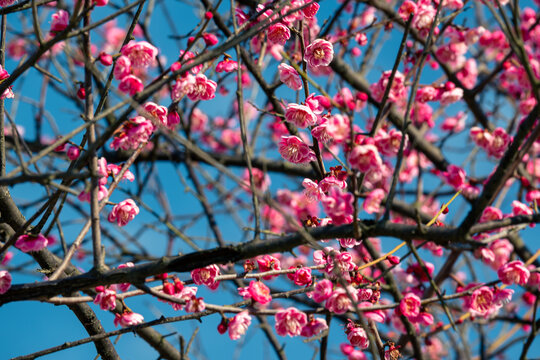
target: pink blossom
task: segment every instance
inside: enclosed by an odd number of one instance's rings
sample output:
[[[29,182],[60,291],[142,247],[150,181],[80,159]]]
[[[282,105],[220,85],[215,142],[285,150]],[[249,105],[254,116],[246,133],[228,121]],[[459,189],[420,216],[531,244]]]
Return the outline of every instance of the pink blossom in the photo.
[[[217,87],[217,83],[208,79],[204,74],[199,74],[195,76],[193,84],[187,88],[187,92],[186,94],[189,99],[193,101],[202,100],[212,100],[215,96],[215,92]]]
[[[251,323],[251,317],[246,309],[236,315],[228,324],[228,330],[229,336],[231,340],[237,340],[243,335],[244,335]]]
[[[508,134],[506,132],[503,128],[497,127],[491,134],[487,133],[484,135],[488,141],[488,146],[485,148],[488,154],[488,155],[492,156],[496,158],[502,158],[509,145],[513,138]]]
[[[291,34],[289,28],[285,25],[282,23],[279,23],[272,25],[268,28],[267,33],[268,40],[272,43],[280,45],[284,45],[288,39],[290,39]]]
[[[127,56],[122,55],[117,59],[116,64],[113,70],[113,74],[115,79],[120,80],[127,76],[131,74],[131,62]]]
[[[280,141],[278,150],[282,157],[288,161],[295,164],[301,164],[316,160],[315,152],[297,136],[282,136]]]
[[[238,62],[226,58],[218,63],[216,66],[216,72],[220,73],[223,72],[228,73],[239,70],[238,69]]]
[[[180,50],[179,54],[179,58],[182,59],[182,64],[187,65],[189,65],[193,63],[195,57],[194,53],[190,51]],[[195,75],[199,73],[202,69],[204,64],[200,64],[191,68],[191,72]]]
[[[297,127],[301,128],[305,128],[309,126],[317,125],[317,116],[308,106],[304,105],[296,104],[292,103],[287,105],[285,116],[285,120],[296,125]]]
[[[120,82],[118,86],[119,90],[132,96],[140,92],[144,89],[144,86],[142,82],[137,76],[131,75],[126,75],[128,76],[123,77]]]
[[[105,186],[100,184],[98,187],[98,201],[100,201],[104,199],[104,198],[108,196],[108,190]],[[89,191],[84,190],[78,195],[78,199],[83,202],[90,202],[91,198],[91,195]]]
[[[347,335],[347,338],[352,346],[357,346],[361,348],[361,349],[365,349],[369,347],[369,339],[365,330],[361,327],[355,324],[350,320],[345,331]]]
[[[358,301],[356,290],[353,287],[349,286],[348,287],[350,298],[345,289],[340,287],[335,289],[331,295],[326,301],[325,308],[332,312],[336,314],[343,314],[347,312],[351,308],[352,304],[351,299],[356,302]]]
[[[332,135],[329,133],[328,128],[328,123],[326,118],[323,118],[323,119],[319,125],[314,127],[311,132],[312,136],[316,138],[320,143],[326,144],[333,140]]]
[[[475,290],[474,290],[470,297],[464,297],[464,307],[469,309],[473,315],[476,315],[486,317],[488,316],[497,310],[497,306],[493,303],[494,297],[493,291],[487,286],[483,286]],[[467,290],[467,288],[475,286],[474,284],[470,284],[463,290]]]
[[[463,90],[459,88],[454,88],[454,89],[447,91],[446,91],[442,93],[440,101],[441,105],[447,105],[453,103],[454,103],[462,99],[463,95]]]
[[[403,136],[401,132],[392,128],[389,132],[383,130],[379,130],[377,134],[374,139],[375,141],[375,145],[381,154],[388,156],[393,156],[397,154],[401,145],[401,141]],[[408,138],[406,135],[405,139],[404,148],[407,148]]]
[[[261,170],[257,168],[252,168],[253,182],[256,189],[264,193],[268,188],[271,182],[270,177]],[[243,182],[241,185],[246,191],[251,192],[249,170],[245,168],[242,178]]]
[[[67,149],[69,150],[66,152],[68,159],[72,161],[77,160],[80,154],[80,151],[78,147],[79,146],[71,146]]]
[[[328,329],[328,326],[326,320],[321,318],[317,318],[311,317],[311,318],[306,325],[304,325],[301,331],[300,335],[304,337],[312,337],[319,334],[324,331]]]
[[[417,6],[413,1],[407,0],[406,0],[401,5],[398,11],[399,16],[400,16],[403,21],[407,21],[409,18],[411,14],[415,14],[417,10]]]
[[[466,175],[465,171],[461,168],[455,165],[450,165],[447,167],[447,171],[441,173],[441,174],[446,182],[453,187],[458,190],[463,188],[466,184]]]
[[[467,118],[467,116],[464,112],[460,111],[456,116],[450,117],[445,118],[441,124],[441,128],[443,131],[447,131],[457,133],[463,131],[465,127],[465,122]]]
[[[203,284],[207,286],[212,290],[216,290],[219,285],[219,280],[215,280],[216,277],[220,275],[220,270],[217,265],[213,264],[208,266],[191,271],[191,276],[195,284],[199,285]]]
[[[348,160],[352,167],[364,173],[374,170],[378,169],[382,165],[382,161],[379,154],[377,147],[373,145],[368,144],[366,145],[358,145],[354,147],[349,155]]]
[[[327,120],[326,130],[328,134],[332,139],[335,142],[339,143],[349,139],[350,129],[350,121],[348,117],[340,114],[334,114],[336,115],[329,116]]]
[[[124,292],[128,290],[131,285],[130,283],[120,283],[122,284],[117,284],[117,289],[120,291]],[[127,262],[124,264],[120,264],[118,267],[118,269],[120,269],[134,267],[134,264],[131,262]]]
[[[302,184],[305,189],[303,193],[309,201],[316,201],[321,200],[321,199],[324,195],[323,191],[322,191],[317,183],[311,179],[305,178],[302,183]]]
[[[117,178],[117,177],[120,172],[122,168],[123,167],[118,165],[112,164],[107,164],[106,167],[106,171],[107,177],[109,173],[113,178]],[[133,182],[135,178],[133,173],[129,170],[126,170],[121,180],[127,180],[131,182]],[[103,183],[106,184],[106,182]],[[101,171],[100,174],[101,176]]]
[[[396,71],[390,92],[389,93],[388,101],[396,103],[401,104],[405,102],[407,97],[407,89],[405,86],[405,79],[404,75],[400,71]],[[373,98],[377,101],[381,101],[389,81],[391,75],[391,71],[384,71],[377,83],[371,85],[370,88]]]
[[[306,47],[304,54],[304,59],[308,64],[310,66],[315,68],[321,66],[328,66],[333,59],[334,54],[333,45],[328,41],[321,39],[316,39],[310,44]]]
[[[408,318],[412,318],[417,317],[420,313],[421,302],[420,298],[413,293],[409,292],[401,299],[399,307],[400,311],[404,315]]]
[[[19,236],[16,242],[15,241],[15,246],[22,251],[26,253],[33,251],[38,251],[46,247],[48,243],[48,239],[40,233],[36,235],[30,234],[23,235]]]
[[[332,219],[334,225],[338,225],[347,224],[352,222],[352,215],[354,211],[353,205],[354,197],[351,193],[347,192],[343,192],[340,188],[332,187],[329,191],[328,195],[323,197],[322,200],[323,207],[328,216]]]
[[[501,220],[503,218],[503,214],[501,210],[495,207],[489,206],[484,209],[484,210],[480,218],[479,222],[485,222],[497,220]]]
[[[6,270],[2,270],[1,272],[0,270],[0,294],[3,294],[7,292],[11,286],[12,281],[12,277],[10,273]]]
[[[320,7],[320,6],[317,2],[313,1],[311,1],[311,3],[307,6],[302,9],[302,12],[305,18],[310,19],[314,18]]]
[[[514,200],[511,205],[512,207],[512,215],[516,216],[521,215],[531,215],[533,214],[533,210],[527,205],[516,200]]]
[[[363,314],[367,319],[375,321],[380,323],[384,323],[386,319],[386,315],[383,310],[375,310],[371,311],[363,311]],[[358,307],[364,309],[368,308],[373,307],[372,303],[368,301],[365,301],[358,304]],[[357,293],[360,294],[360,292]]]
[[[205,303],[202,297],[198,298],[194,296],[193,295],[190,299],[186,300],[185,311],[189,313],[198,312],[204,311],[206,307]]]
[[[369,214],[377,213],[381,211],[381,203],[384,198],[386,194],[384,190],[382,189],[375,189],[370,192],[364,201],[363,206],[364,211],[365,211]]]
[[[317,282],[314,290],[311,294],[313,298],[313,300],[317,302],[321,302],[326,300],[332,295],[333,291],[333,285],[331,281],[326,279]]]
[[[202,37],[206,45],[210,47],[215,45],[218,44],[219,41],[216,35],[212,33],[203,33]]]
[[[131,312],[132,311],[127,311],[121,314],[115,314],[114,325],[116,326],[121,325],[122,327],[126,327],[141,324],[144,320],[143,316],[137,313]]]
[[[63,10],[59,10],[59,11],[53,14],[51,23],[50,34],[54,36],[57,33],[62,31],[66,29],[69,23],[69,15],[67,11]]]
[[[167,115],[168,115],[168,111],[167,107],[158,105],[152,102],[146,102],[142,107],[145,111],[141,115],[145,117],[160,123],[165,126],[169,125],[168,124],[168,120]]]
[[[307,325],[307,317],[305,313],[300,311],[293,307],[289,307],[289,308],[281,310],[275,315],[275,327],[277,332],[280,336],[284,336],[288,335],[292,337],[300,335],[303,326]]]
[[[108,214],[108,221],[112,223],[116,221],[119,226],[124,226],[128,224],[139,212],[139,208],[132,199],[126,199],[113,207],[112,211]]]
[[[506,264],[499,268],[497,272],[499,278],[504,284],[509,285],[514,284],[523,285],[527,283],[530,276],[530,272],[524,264],[521,261],[517,260]]]
[[[6,7],[11,5],[17,0],[0,0],[0,7]]]
[[[112,289],[99,289],[95,288],[98,292],[96,296],[93,301],[95,304],[99,304],[100,308],[103,310],[114,310],[116,307],[116,291]],[[103,290],[101,291],[98,290]]]
[[[279,72],[280,81],[290,88],[294,90],[298,90],[302,89],[303,85],[302,86],[302,81],[297,71],[291,66],[284,63],[282,63],[278,66]]]
[[[205,129],[208,122],[208,119],[207,115],[198,108],[196,108],[192,111],[190,119],[190,127],[191,131],[196,133],[203,132]]]
[[[127,44],[123,46],[121,50],[121,54],[129,58],[133,67],[140,68],[145,68],[149,66],[155,62],[158,53],[158,49],[149,43],[145,41],[141,41],[137,42],[132,40]]]
[[[266,272],[276,270],[281,270],[280,261],[279,259],[270,255],[263,255],[257,259],[257,262],[259,269],[260,272]],[[270,275],[268,276],[264,276],[263,279],[265,280],[269,280],[277,276],[278,275]]]
[[[301,267],[301,268],[297,270],[294,274],[294,283],[299,286],[303,286],[311,284],[312,280],[312,278],[311,269],[307,267]]]
[[[155,130],[155,127],[151,121],[142,116],[137,116],[130,119],[122,126],[121,130],[110,145],[110,148],[116,150],[119,148],[126,150],[136,149],[141,143],[146,143]]]
[[[270,295],[270,290],[263,282],[259,281],[251,281],[248,290],[253,300],[263,305],[271,302],[272,298],[271,293]]]

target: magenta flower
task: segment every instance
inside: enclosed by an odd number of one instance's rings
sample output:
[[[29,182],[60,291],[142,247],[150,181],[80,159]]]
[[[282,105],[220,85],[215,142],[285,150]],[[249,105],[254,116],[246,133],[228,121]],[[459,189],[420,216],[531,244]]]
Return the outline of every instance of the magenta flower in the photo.
[[[26,253],[33,251],[38,251],[44,248],[48,244],[48,239],[40,233],[41,234],[34,235],[30,234],[24,235],[19,236],[14,245],[22,251]]]
[[[369,339],[365,330],[361,327],[355,324],[349,320],[345,331],[347,335],[347,338],[352,346],[357,346],[361,348],[361,349],[365,349],[369,347]]]
[[[381,211],[381,203],[385,196],[386,195],[384,190],[382,189],[373,189],[368,195],[364,201],[363,206],[364,211],[365,211],[369,214],[377,213]]]
[[[215,92],[217,88],[217,83],[208,79],[204,74],[199,74],[194,77],[191,84],[186,88],[186,94],[189,99],[193,101],[202,100],[212,100],[215,96]]]
[[[4,7],[12,5],[16,0],[0,0],[0,7]]]
[[[530,276],[530,272],[522,261],[517,260],[506,264],[499,268],[497,272],[499,278],[504,284],[509,285],[514,284],[523,285],[527,283]]]
[[[326,66],[330,64],[333,59],[334,54],[333,45],[328,41],[321,39],[317,39],[307,46],[304,53],[304,59],[311,67]]]
[[[314,151],[297,136],[282,136],[281,139],[278,150],[282,157],[288,161],[295,164],[302,164],[307,163],[316,159]]]
[[[141,68],[145,68],[153,64],[155,60],[158,53],[158,49],[149,43],[145,41],[135,42],[137,41],[131,41],[121,48],[121,54],[129,58],[133,67]]]
[[[263,305],[269,303],[272,299],[272,297],[270,293],[270,289],[263,283],[259,281],[251,281],[248,290],[253,300]]]
[[[127,199],[114,206],[111,212],[108,217],[108,221],[112,223],[116,221],[119,226],[124,226],[128,224],[139,212],[139,208],[132,199]]]
[[[345,192],[336,187],[331,187],[327,196],[324,196],[321,201],[326,214],[331,218],[334,225],[339,225],[351,223],[353,219],[354,208],[353,205],[354,197],[351,193]]]
[[[251,323],[251,317],[246,309],[236,315],[228,324],[228,333],[231,340],[237,340],[243,335],[244,335]]]
[[[131,62],[127,56],[121,56],[117,58],[116,64],[113,70],[113,74],[115,79],[120,80],[127,76],[131,74]]]
[[[291,66],[284,63],[282,63],[278,66],[280,81],[293,90],[300,90],[303,86],[302,81],[297,71]]]
[[[326,300],[332,295],[333,289],[333,285],[331,281],[326,279],[324,279],[316,283],[314,291],[311,294],[312,298],[317,302],[321,302]]]
[[[349,298],[345,289],[340,287],[335,289],[331,295],[326,301],[325,308],[332,312],[336,314],[342,314],[346,313],[352,307],[351,297],[356,303],[358,300],[356,291],[353,287],[349,286],[348,288],[351,298]]]
[[[117,284],[117,289],[120,291],[124,292],[128,290],[131,285],[130,283],[120,283],[122,284]],[[134,267],[134,264],[131,262],[127,262],[124,264],[120,264],[118,267],[118,269],[133,267]]]
[[[102,287],[95,288],[98,292],[93,302],[99,305],[102,310],[114,310],[116,307],[116,291],[115,291],[111,289],[105,289]]]
[[[287,335],[292,337],[300,335],[303,326],[307,324],[307,315],[293,307],[288,308],[280,311],[275,315],[275,328],[277,332],[280,336],[285,336]]]
[[[132,311],[127,311],[122,314],[117,314],[115,315],[114,324],[116,326],[121,325],[119,326],[126,327],[141,324],[144,320],[143,316],[137,313],[131,312]]]
[[[137,76],[132,75],[128,75],[124,77],[123,77],[120,82],[118,86],[119,90],[132,96],[139,92],[141,92],[144,88],[144,86],[142,82]]]
[[[292,103],[287,105],[285,116],[285,120],[296,125],[297,127],[301,128],[305,128],[309,126],[317,125],[317,116],[308,106],[304,105],[296,104]]]
[[[195,284],[199,285],[203,284],[207,286],[212,290],[216,290],[219,285],[219,280],[215,280],[216,277],[220,275],[220,270],[217,265],[213,264],[208,266],[191,271],[191,276]]]
[[[57,33],[62,31],[66,29],[69,23],[69,13],[64,10],[59,10],[59,11],[53,14],[51,23],[50,34],[54,36]]]
[[[150,119],[152,120],[153,119],[159,121],[162,125],[167,126],[168,124],[168,111],[167,107],[158,105],[152,102],[147,102],[142,106],[144,110],[144,111],[149,114],[143,114],[141,115],[147,118],[149,118],[150,117],[146,115],[151,115]]]
[[[311,316],[310,315],[311,318],[307,324],[302,328],[300,335],[304,337],[312,337],[319,334],[320,333],[325,330],[329,328],[328,327],[326,320],[322,318],[315,318]]]
[[[281,270],[280,261],[279,259],[270,255],[263,255],[257,259],[257,262],[259,269],[260,272],[266,272],[276,270]],[[263,279],[265,280],[269,280],[277,276],[278,275],[270,275],[268,276],[264,276]]]
[[[378,149],[373,145],[367,144],[365,145],[359,145],[355,146],[349,155],[348,160],[352,167],[364,173],[380,168],[382,165],[382,161],[379,154]]]
[[[302,9],[302,12],[305,18],[310,19],[314,18],[316,15],[320,7],[320,6],[317,2],[313,1],[311,1],[311,3],[307,6]]]
[[[288,39],[290,39],[291,34],[289,28],[285,25],[282,23],[278,23],[269,27],[267,31],[267,37],[270,42],[274,44],[283,45],[285,44]]]
[[[6,270],[2,270],[1,272],[0,270],[0,294],[3,294],[7,292],[11,286],[12,280],[11,274],[7,271]]]
[[[413,318],[419,315],[420,313],[421,302],[420,298],[413,293],[408,293],[401,299],[400,303],[399,308],[402,314],[409,318]]]
[[[297,270],[294,274],[294,283],[299,286],[303,286],[308,285],[312,282],[312,273],[310,268],[306,267],[301,267],[301,268]]]
[[[185,311],[189,313],[198,312],[204,311],[206,307],[204,300],[202,297],[198,298],[194,296],[193,295],[190,299],[186,300]]]
[[[226,58],[226,59],[219,62],[216,66],[216,72],[221,73],[219,72],[224,72],[229,73],[237,70],[238,68],[238,62]]]

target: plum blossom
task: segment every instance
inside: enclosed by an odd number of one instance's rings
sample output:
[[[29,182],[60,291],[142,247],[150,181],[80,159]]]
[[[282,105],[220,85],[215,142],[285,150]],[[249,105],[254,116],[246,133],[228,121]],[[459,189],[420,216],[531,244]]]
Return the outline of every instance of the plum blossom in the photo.
[[[69,23],[69,14],[67,11],[63,10],[59,10],[59,11],[53,14],[51,23],[50,34],[54,36],[55,35],[60,32],[66,29]]]
[[[260,272],[266,272],[274,270],[281,270],[281,264],[279,259],[270,255],[263,255],[257,259],[257,262],[259,269]],[[270,275],[268,276],[264,276],[263,279],[265,280],[269,280],[277,276],[278,275]]]
[[[336,288],[332,293],[330,297],[326,300],[325,307],[328,310],[337,314],[343,314],[348,311],[352,307],[351,297],[354,302],[358,302],[357,292],[352,286],[348,286],[348,290],[350,297],[345,289],[341,287]]]
[[[155,130],[155,125],[149,120],[142,116],[136,116],[128,120],[122,127],[110,145],[111,149],[117,150],[120,148],[124,150],[134,150],[142,143],[146,143]]]
[[[12,277],[10,273],[9,272],[5,270],[1,270],[0,273],[0,295],[6,293],[9,289],[11,286],[12,281]]]
[[[302,81],[297,71],[291,66],[284,63],[282,63],[278,66],[280,81],[293,90],[300,90],[303,86]]]
[[[421,301],[419,297],[413,293],[409,291],[400,301],[399,308],[402,314],[409,318],[413,318],[417,317],[420,313]]]
[[[130,283],[119,283],[121,284],[117,284],[117,289],[120,291],[124,292],[128,290],[131,285]],[[131,262],[127,262],[123,264],[119,264],[118,269],[120,269],[134,267],[135,265]]]
[[[287,105],[285,116],[285,120],[296,125],[297,127],[301,128],[305,128],[309,126],[317,125],[317,116],[308,106],[304,105],[296,104],[292,103]]]
[[[32,234],[27,234],[19,236],[16,242],[15,241],[15,246],[22,251],[26,253],[33,251],[38,251],[46,247],[48,243],[48,239],[40,233],[36,235]]]
[[[293,307],[289,307],[289,308],[281,310],[275,315],[275,328],[279,336],[284,336],[288,335],[292,337],[300,335],[303,326],[307,325],[307,315]]]
[[[315,68],[321,66],[328,66],[333,59],[334,54],[333,45],[329,41],[322,39],[316,39],[310,44],[306,47],[304,54],[304,59],[308,64],[310,66]]]
[[[113,74],[115,79],[120,80],[129,75],[130,75],[131,71],[131,62],[127,56],[122,55],[117,59],[116,64],[113,70]]]
[[[509,285],[514,284],[523,285],[527,283],[530,277],[530,272],[522,261],[517,260],[506,264],[499,268],[497,272],[499,278],[504,284]]]
[[[118,86],[119,90],[132,96],[139,92],[140,92],[144,89],[144,85],[140,79],[136,76],[132,75],[128,75],[124,77],[123,77],[120,82]]]
[[[264,193],[268,188],[271,182],[270,177],[261,170],[257,168],[252,168],[253,182],[256,189]],[[246,191],[251,192],[249,170],[245,168],[242,178],[243,182],[241,185]]]
[[[237,340],[243,335],[244,335],[251,323],[251,317],[246,309],[236,315],[228,324],[228,333],[231,340]]]
[[[196,298],[198,297],[193,296],[192,297],[186,300],[185,311],[189,313],[205,311],[206,305],[202,297]]]
[[[353,203],[354,197],[351,193],[342,191],[341,189],[332,186],[327,195],[322,198],[322,204],[324,209],[326,213],[332,220],[333,224],[338,225],[347,224],[352,222],[352,215],[354,211]]]
[[[214,279],[220,275],[220,270],[217,265],[213,264],[208,266],[191,271],[191,276],[195,284],[199,285],[203,284],[207,286],[212,290],[216,290],[219,285],[219,280]]]
[[[274,44],[283,45],[287,42],[286,41],[290,39],[291,34],[289,29],[285,24],[281,23],[277,23],[269,27],[267,31],[267,36],[269,41]]]
[[[119,325],[123,327],[127,327],[135,325],[141,324],[144,320],[143,316],[139,314],[128,310],[121,314],[115,314],[114,325],[117,326]]]
[[[310,315],[308,323],[302,328],[300,335],[304,337],[312,337],[319,334],[323,331],[329,328],[328,327],[326,320],[322,318],[315,318],[311,316]]]
[[[400,71],[396,71],[389,94],[388,101],[396,103],[400,105],[406,101],[407,95],[407,89],[405,86],[405,79],[404,75]],[[384,71],[377,83],[375,83],[370,86],[370,90],[374,99],[377,101],[381,101],[389,81],[391,75],[391,71]]]
[[[145,68],[149,66],[155,62],[158,53],[158,49],[149,43],[145,41],[141,41],[137,42],[132,40],[127,44],[123,46],[121,50],[121,54],[129,58],[132,66],[138,68]]]
[[[369,214],[377,213],[381,211],[381,203],[384,198],[386,194],[384,190],[382,189],[375,189],[370,192],[366,198],[363,203],[363,209]]]
[[[108,214],[108,221],[112,223],[116,221],[119,226],[124,226],[128,224],[139,212],[139,208],[132,199],[126,199],[113,207],[112,211]]]
[[[116,307],[116,291],[112,289],[106,289],[102,286],[96,287],[97,294],[93,301],[94,303],[99,305],[102,310],[114,310]]]
[[[364,145],[359,145],[355,146],[349,155],[348,160],[352,167],[360,171],[365,173],[374,170],[378,169],[382,164],[382,160],[380,157],[379,152],[376,146],[368,144]]]
[[[248,290],[251,298],[255,301],[263,305],[269,303],[272,299],[270,292],[270,290],[263,282],[259,281],[251,281]]]
[[[278,150],[282,157],[288,161],[295,164],[301,164],[305,163],[310,162],[316,159],[316,156],[313,150],[298,137],[296,136],[282,136],[280,141]]]
[[[187,88],[186,94],[189,99],[193,101],[202,100],[212,100],[215,96],[215,92],[217,88],[217,83],[212,80],[207,79],[206,75],[200,74],[196,75],[190,84]]]
[[[226,58],[218,63],[216,66],[216,72],[220,73],[221,72],[229,73],[238,70],[238,62],[232,60],[228,58]]]
[[[327,279],[323,279],[323,280],[317,282],[315,286],[315,288],[311,295],[314,301],[318,302],[322,302],[326,300],[332,295],[333,291],[333,285],[331,281]]]
[[[369,347],[369,339],[365,330],[361,327],[349,320],[345,331],[347,335],[347,338],[352,346],[357,346],[361,348],[361,349],[365,349]]]
[[[303,286],[311,284],[312,280],[312,276],[311,269],[307,267],[300,267],[293,275],[293,280],[295,284],[299,286]]]

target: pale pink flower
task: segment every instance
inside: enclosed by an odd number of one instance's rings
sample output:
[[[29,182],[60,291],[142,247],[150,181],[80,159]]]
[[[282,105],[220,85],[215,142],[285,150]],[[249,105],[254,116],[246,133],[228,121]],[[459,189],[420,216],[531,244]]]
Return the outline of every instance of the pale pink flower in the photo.
[[[144,89],[144,86],[142,82],[137,76],[131,75],[126,75],[128,76],[123,77],[120,82],[118,86],[119,90],[132,96],[140,92]]]
[[[484,210],[479,220],[480,223],[485,222],[497,220],[501,220],[503,218],[503,214],[501,210],[495,207],[489,206],[484,209]]]
[[[280,81],[290,88],[294,90],[300,90],[303,86],[302,81],[297,71],[291,66],[284,63],[282,63],[278,66]]]
[[[317,282],[314,290],[311,294],[313,300],[317,302],[321,302],[326,300],[332,295],[333,291],[333,285],[331,281],[326,279]]]
[[[131,312],[132,311],[127,311],[121,314],[115,314],[114,325],[116,326],[121,325],[122,327],[126,327],[141,324],[144,320],[143,316],[137,313]]]
[[[345,141],[349,139],[350,129],[350,121],[348,117],[340,114],[334,114],[336,115],[329,116],[327,120],[326,126],[326,130],[328,134],[335,143],[339,143]]]
[[[409,292],[401,299],[399,307],[400,311],[404,315],[408,318],[412,318],[417,317],[420,313],[421,301],[419,297],[413,293]]]
[[[381,167],[382,163],[377,147],[373,145],[368,144],[364,145],[358,145],[354,147],[349,155],[348,160],[352,167],[364,173],[377,169]]]
[[[289,28],[285,25],[282,23],[278,23],[269,27],[267,31],[267,37],[270,42],[274,44],[283,45],[285,44],[288,39],[290,39],[291,34]]]
[[[309,162],[315,160],[316,158],[314,151],[297,136],[282,136],[280,141],[278,150],[282,157],[288,161],[295,164],[301,164]]]
[[[3,294],[7,292],[11,286],[12,281],[12,277],[10,273],[6,270],[2,270],[1,272],[0,270],[0,294]]]
[[[108,214],[108,221],[112,223],[116,221],[119,226],[124,226],[128,224],[139,212],[139,208],[132,199],[126,199],[113,207],[112,211]]]
[[[363,314],[367,319],[375,321],[380,323],[384,323],[386,319],[386,315],[383,310],[375,310],[371,311],[363,311]],[[368,308],[373,307],[372,303],[368,301],[365,301],[358,304],[358,307],[364,309]],[[360,292],[357,293],[360,294]]]
[[[127,76],[131,74],[131,62],[127,56],[122,55],[117,59],[116,64],[113,70],[113,74],[115,79],[120,80]]]
[[[323,191],[322,191],[317,183],[311,179],[305,178],[302,183],[302,184],[305,189],[303,192],[307,199],[312,202],[315,201],[321,200],[321,199],[324,195]]]
[[[251,317],[246,309],[236,315],[228,324],[228,333],[231,340],[237,340],[243,335],[244,335],[251,323]]]
[[[33,251],[38,251],[46,247],[48,243],[48,239],[40,233],[36,235],[30,234],[23,235],[19,236],[16,242],[15,241],[15,246],[22,251],[26,253]]]
[[[527,283],[530,276],[530,272],[522,261],[517,260],[506,264],[499,268],[497,272],[499,278],[504,284],[509,285],[514,284],[523,285]]]
[[[136,116],[136,117],[129,119],[122,127],[120,132],[115,137],[110,145],[110,148],[116,150],[120,148],[126,150],[136,149],[141,143],[146,143],[155,130],[155,125],[149,120],[142,116]]]
[[[215,280],[216,277],[220,275],[220,270],[217,265],[213,264],[208,266],[191,271],[191,276],[195,284],[199,285],[203,284],[207,286],[212,290],[216,290],[219,285],[219,280]]]
[[[329,133],[328,128],[328,122],[326,118],[322,118],[324,119],[318,125],[313,128],[311,132],[312,136],[316,138],[320,143],[326,144],[330,142],[333,138],[331,134]]]
[[[304,337],[312,337],[319,334],[323,331],[329,328],[328,327],[326,320],[322,318],[317,318],[311,317],[311,318],[307,324],[302,328],[300,335]]]
[[[332,312],[336,314],[343,314],[350,310],[352,305],[351,298],[356,302],[358,301],[357,294],[356,290],[352,287],[348,285],[348,289],[351,297],[350,299],[345,289],[340,287],[336,288],[331,295],[326,301],[325,308]]]
[[[114,310],[116,307],[116,291],[112,289],[105,289],[102,287],[95,288],[98,292],[96,296],[93,301],[95,304],[99,304],[100,308],[103,310]],[[100,288],[99,290],[97,289]]]
[[[365,330],[361,327],[355,324],[350,320],[345,331],[347,335],[347,338],[352,346],[357,346],[361,348],[361,349],[365,349],[369,347],[369,339]]]
[[[519,201],[515,200],[511,203],[512,209],[512,215],[516,216],[519,215],[531,215],[534,213],[532,209],[527,205]]]
[[[112,164],[106,164],[106,171],[107,177],[109,173],[113,178],[117,178],[117,177],[120,172],[122,168],[123,167],[118,165]],[[129,170],[126,170],[121,180],[127,180],[131,182],[133,182],[135,178],[133,173]],[[106,182],[103,183],[106,184]],[[101,176],[101,171],[100,174]]]
[[[301,128],[305,128],[309,126],[317,125],[317,116],[308,106],[304,105],[296,104],[292,103],[287,105],[285,116],[285,120],[296,125],[297,127]]]
[[[121,54],[129,58],[133,67],[141,68],[145,68],[149,66],[155,62],[158,53],[158,49],[149,43],[145,41],[141,41],[137,42],[132,40],[127,44],[123,46],[121,50]]]
[[[66,29],[69,23],[69,14],[67,11],[63,10],[59,10],[59,11],[53,14],[51,23],[50,34],[54,36],[57,33],[62,31]]]
[[[279,259],[270,255],[264,255],[260,257],[257,260],[258,267],[260,272],[266,272],[276,270],[281,270],[281,264]],[[265,280],[269,280],[277,276],[278,275],[270,275],[268,276],[264,276],[263,279]]]
[[[251,298],[255,301],[263,305],[271,302],[272,298],[271,293],[270,295],[270,290],[263,282],[259,281],[251,281],[248,290]]]
[[[463,90],[460,88],[454,88],[454,89],[447,91],[446,91],[442,93],[440,101],[441,105],[446,105],[457,102],[458,101],[462,99],[463,95]]]
[[[208,122],[208,116],[198,108],[194,108],[191,114],[190,121],[190,128],[192,132],[196,133],[203,132],[205,129]]]
[[[289,308],[281,310],[275,315],[275,327],[277,332],[280,336],[284,336],[288,335],[292,337],[300,335],[303,326],[307,325],[307,317],[305,313],[300,311],[293,307],[289,307]]]
[[[194,61],[195,55],[194,53],[190,51],[180,50],[179,54],[179,58],[183,59],[182,60],[182,64],[187,65],[191,65]],[[195,75],[199,73],[202,69],[204,64],[200,64],[191,68],[191,72]]]
[[[370,192],[366,198],[363,203],[363,209],[369,214],[377,213],[381,211],[381,203],[384,198],[386,194],[384,190],[382,189],[375,189]]]
[[[323,39],[316,39],[310,44],[306,47],[304,54],[304,60],[312,67],[324,66],[328,66],[331,62],[333,60],[334,52],[332,43]]]
[[[501,307],[509,303],[510,303],[514,293],[514,290],[510,289],[500,289],[496,287],[495,286],[494,293],[494,297],[493,302],[496,306]]]

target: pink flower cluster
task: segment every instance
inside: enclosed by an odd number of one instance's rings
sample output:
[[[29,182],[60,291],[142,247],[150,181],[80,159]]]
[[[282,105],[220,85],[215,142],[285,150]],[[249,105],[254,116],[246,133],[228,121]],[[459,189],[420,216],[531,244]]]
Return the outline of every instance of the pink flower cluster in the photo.
[[[499,159],[503,156],[513,138],[502,128],[498,127],[492,132],[482,129],[478,127],[472,127],[470,131],[470,135],[475,144],[486,151],[488,155]]]

